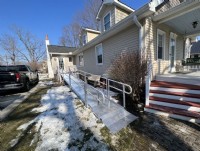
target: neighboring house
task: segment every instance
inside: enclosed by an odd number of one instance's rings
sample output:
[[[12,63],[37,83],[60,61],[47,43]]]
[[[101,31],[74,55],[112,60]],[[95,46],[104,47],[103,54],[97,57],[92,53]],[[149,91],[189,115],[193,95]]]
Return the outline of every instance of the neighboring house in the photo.
[[[71,67],[75,65],[75,60],[73,55],[71,54],[77,49],[73,47],[58,46],[54,45],[50,45],[49,40],[47,35],[46,37],[46,42],[47,60],[48,70],[49,78],[54,78],[55,76],[58,72],[58,70],[67,71],[69,70],[69,67]]]
[[[124,51],[138,51],[142,54],[144,54],[152,66],[148,68],[149,72],[148,73],[147,80],[149,78],[146,89],[146,96],[145,111],[158,114],[200,123],[200,116],[198,112],[200,112],[199,104],[200,84],[200,80],[199,76],[191,77],[178,76],[174,74],[168,74],[173,72],[175,73],[183,70],[182,61],[190,57],[190,50],[193,39],[200,34],[200,1],[194,0],[152,0],[137,10],[134,10],[126,5],[117,0],[104,0],[97,15],[97,19],[99,22],[99,27],[100,31],[95,31],[91,29],[83,29],[81,37],[82,41],[82,46],[71,53],[75,60],[75,64],[79,70],[83,70],[95,74],[101,75],[107,72],[112,64],[113,60]],[[87,36],[92,33],[95,35],[90,38]],[[187,101],[192,102],[194,103],[187,103]],[[150,82],[153,78],[154,82]]]
[[[191,47],[191,51],[190,54],[191,58],[200,58],[200,41],[196,42],[194,42]]]

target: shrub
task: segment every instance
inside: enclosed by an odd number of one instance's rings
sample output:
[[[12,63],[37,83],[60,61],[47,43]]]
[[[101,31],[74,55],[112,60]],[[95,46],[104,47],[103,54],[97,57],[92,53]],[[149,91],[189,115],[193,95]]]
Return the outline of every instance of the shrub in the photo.
[[[145,77],[147,69],[147,65],[146,61],[143,56],[142,58],[138,51],[133,51],[129,52],[124,52],[114,60],[108,72],[109,76],[113,79],[130,85],[132,88],[132,92],[130,95],[130,96],[132,99],[134,104],[143,103],[144,103],[145,93]]]

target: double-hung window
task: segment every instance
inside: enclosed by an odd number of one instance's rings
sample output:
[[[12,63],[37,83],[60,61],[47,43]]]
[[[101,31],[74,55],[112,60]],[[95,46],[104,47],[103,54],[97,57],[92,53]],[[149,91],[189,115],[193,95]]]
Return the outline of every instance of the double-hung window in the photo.
[[[84,66],[84,64],[83,53],[82,53],[78,55],[79,66]]]
[[[165,52],[164,53],[165,49],[165,32],[161,31],[162,30],[157,30],[157,59],[164,59],[164,54]]]
[[[103,18],[104,24],[104,31],[108,30],[109,28],[110,30],[111,22],[111,18],[110,20],[111,17],[111,13],[110,12]]]
[[[85,33],[82,37],[82,42],[84,46],[87,42],[87,35]]]
[[[103,63],[103,53],[102,44],[100,44],[95,47],[96,55],[96,61],[97,65],[102,65]]]

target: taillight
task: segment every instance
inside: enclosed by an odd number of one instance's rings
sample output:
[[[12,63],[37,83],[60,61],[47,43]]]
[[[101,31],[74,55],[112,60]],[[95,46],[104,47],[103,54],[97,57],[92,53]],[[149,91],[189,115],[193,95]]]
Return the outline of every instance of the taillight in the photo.
[[[20,73],[16,73],[15,75],[16,77],[16,81],[19,81],[20,77]]]

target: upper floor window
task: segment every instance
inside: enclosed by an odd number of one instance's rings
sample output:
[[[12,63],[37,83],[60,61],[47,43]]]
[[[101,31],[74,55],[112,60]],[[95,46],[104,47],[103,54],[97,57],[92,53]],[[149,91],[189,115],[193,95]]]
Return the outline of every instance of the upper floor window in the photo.
[[[103,18],[104,24],[104,31],[108,30],[109,28],[110,30],[111,22],[111,13],[110,12]]]
[[[95,47],[96,55],[96,61],[98,65],[104,64],[103,63],[103,53],[102,44],[100,44]]]
[[[87,35],[85,34],[83,35],[82,36],[82,42],[84,46],[87,42]]]

